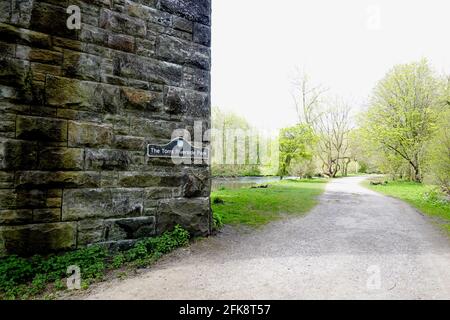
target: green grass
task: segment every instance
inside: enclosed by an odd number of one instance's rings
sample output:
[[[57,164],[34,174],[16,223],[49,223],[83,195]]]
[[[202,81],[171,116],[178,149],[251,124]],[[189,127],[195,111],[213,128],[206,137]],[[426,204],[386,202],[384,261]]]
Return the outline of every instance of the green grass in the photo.
[[[408,203],[430,217],[435,218],[436,221],[446,232],[450,237],[450,203],[444,199],[443,195],[438,191],[437,187],[413,182],[390,182],[386,185],[376,186],[370,185],[369,181],[365,181],[364,185],[373,190],[402,200]]]
[[[297,215],[304,214],[317,204],[317,198],[323,191],[327,181],[326,179],[300,180],[299,181],[289,180],[269,184],[269,188],[265,189],[253,189],[249,188],[233,189],[223,189],[212,193],[213,204],[212,204],[215,220],[219,220],[218,224],[243,225],[254,227],[258,227],[281,218],[286,214]],[[218,198],[223,201],[217,201]]]

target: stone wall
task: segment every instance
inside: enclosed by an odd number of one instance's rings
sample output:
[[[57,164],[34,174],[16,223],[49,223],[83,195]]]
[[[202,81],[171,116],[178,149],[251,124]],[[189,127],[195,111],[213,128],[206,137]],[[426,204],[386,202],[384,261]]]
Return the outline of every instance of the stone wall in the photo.
[[[174,129],[186,128],[192,131],[196,121],[203,121],[203,130],[210,126],[210,0],[0,0],[0,254],[16,253],[25,255],[73,249],[95,243],[126,246],[139,238],[157,235],[179,223],[194,235],[207,235],[211,228],[209,165],[174,165],[171,159],[147,158],[146,144],[164,144],[170,141]],[[69,16],[65,10],[70,4],[81,8],[81,29],[68,30],[66,22]]]

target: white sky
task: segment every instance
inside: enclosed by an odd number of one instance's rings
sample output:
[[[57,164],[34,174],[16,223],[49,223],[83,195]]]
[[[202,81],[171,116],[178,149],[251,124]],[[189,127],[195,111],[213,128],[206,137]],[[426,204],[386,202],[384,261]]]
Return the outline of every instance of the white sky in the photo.
[[[393,65],[427,58],[436,71],[450,73],[450,0],[281,0],[213,0],[213,41],[212,100],[213,106],[234,111],[247,118],[251,124],[263,129],[277,129],[295,123],[295,112],[291,94],[291,80],[296,67],[305,68],[314,81],[330,88],[334,94],[338,94],[355,103],[356,107],[364,103],[375,85]],[[379,14],[379,28],[377,28],[377,11]]]

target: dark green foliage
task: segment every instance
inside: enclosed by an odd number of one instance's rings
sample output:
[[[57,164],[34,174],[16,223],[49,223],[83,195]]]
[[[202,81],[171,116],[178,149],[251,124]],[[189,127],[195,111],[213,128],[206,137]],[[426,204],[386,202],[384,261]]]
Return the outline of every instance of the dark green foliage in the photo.
[[[213,197],[213,204],[224,204],[224,200],[223,199],[219,197],[215,197],[214,199]]]
[[[216,231],[220,230],[224,225],[223,221],[223,217],[217,212],[213,212],[213,229]]]
[[[79,266],[82,274],[85,279],[100,279],[103,275],[106,266],[107,250],[98,246],[91,247],[82,249],[60,255],[51,255],[47,257],[35,256],[29,259],[23,258],[16,256],[10,256],[0,260],[0,297],[11,298],[26,297],[29,295],[35,295],[45,290],[48,283],[60,280],[66,276],[67,268],[73,265]]]
[[[131,250],[112,255],[102,246],[93,246],[60,255],[51,255],[46,257],[36,256],[28,259],[15,256],[10,256],[0,260],[0,299],[16,299],[21,298],[25,299],[43,292],[51,282],[57,291],[66,288],[62,279],[66,277],[67,267],[72,266],[80,267],[84,287],[95,281],[101,280],[108,269],[117,269],[129,262],[139,266],[148,265],[157,260],[164,254],[168,253],[179,247],[187,245],[189,241],[189,233],[177,225],[172,232],[167,232],[158,237],[145,239],[136,243]]]

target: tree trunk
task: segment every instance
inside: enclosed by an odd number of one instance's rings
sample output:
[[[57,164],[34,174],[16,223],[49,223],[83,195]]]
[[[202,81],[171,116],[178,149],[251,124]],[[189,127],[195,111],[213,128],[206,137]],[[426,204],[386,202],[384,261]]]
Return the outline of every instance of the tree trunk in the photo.
[[[415,182],[421,183],[422,181],[421,171],[419,165],[417,163],[411,162],[409,163],[411,164],[413,171],[413,175],[412,180]]]

